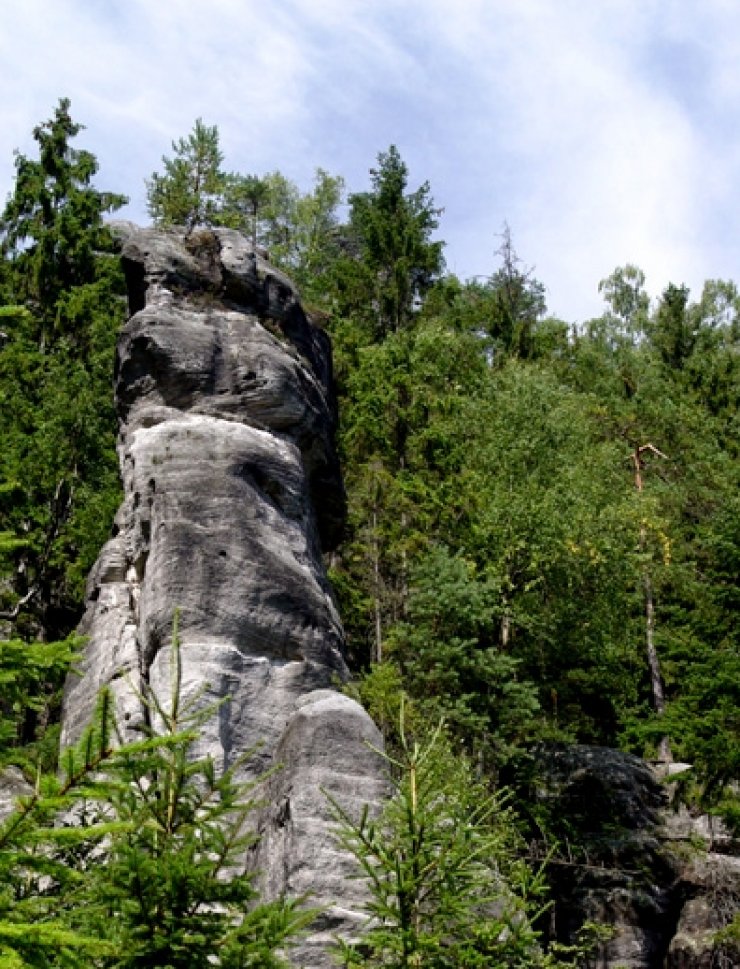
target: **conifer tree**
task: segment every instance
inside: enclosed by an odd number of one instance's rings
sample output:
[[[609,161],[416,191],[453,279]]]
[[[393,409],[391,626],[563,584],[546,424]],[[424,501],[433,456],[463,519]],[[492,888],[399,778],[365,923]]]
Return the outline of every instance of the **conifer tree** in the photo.
[[[391,332],[401,329],[409,322],[423,297],[440,274],[443,268],[442,241],[432,241],[431,235],[437,227],[440,210],[434,206],[429,186],[426,182],[413,192],[408,192],[408,169],[394,145],[378,155],[378,167],[371,170],[371,191],[350,195],[350,230],[347,247],[351,254],[338,268],[338,285],[345,311],[370,312],[371,330],[375,339],[381,339]]]
[[[211,758],[195,754],[201,726],[217,711],[196,696],[185,701],[182,695],[179,649],[175,628],[171,648],[171,692],[166,700],[148,689],[141,697],[146,713],[143,738],[126,743],[115,720],[113,697],[103,692],[93,723],[75,747],[62,753],[59,772],[38,774],[33,791],[20,799],[14,812],[0,823],[0,969],[189,969],[214,965],[227,969],[286,969],[282,954],[315,913],[298,899],[259,900],[252,875],[244,872],[246,851],[256,838],[246,820],[255,806],[253,793],[259,781],[243,784],[235,779],[241,760],[219,775]]]
[[[225,969],[259,966],[263,969],[283,969],[287,964],[278,953],[313,917],[313,911],[302,906],[302,899],[260,902],[254,883],[255,876],[244,871],[246,851],[257,839],[247,820],[256,806],[254,791],[263,778],[242,784],[235,777],[253,751],[247,751],[220,774],[210,756],[198,757],[196,747],[202,726],[217,713],[217,706],[204,704],[200,694],[186,699],[182,695],[180,653],[175,622],[170,650],[170,692],[166,700],[148,689],[141,697],[146,713],[142,740],[120,745],[105,768],[98,799],[101,816],[112,815],[117,822],[101,862],[91,866],[73,899],[72,923],[77,930],[108,940],[116,955],[102,964],[108,969],[185,969],[213,964]]]
[[[366,809],[356,819],[332,801],[338,824],[338,840],[358,861],[358,877],[365,879],[369,892],[364,927],[357,942],[338,942],[344,967],[403,969],[575,969],[602,934],[600,925],[584,925],[581,942],[570,946],[554,945],[545,953],[535,923],[547,908],[543,872],[530,867],[523,857],[523,842],[506,793],[492,793],[475,773],[469,762],[452,747],[441,725],[430,733],[420,724],[423,739],[414,738],[405,723],[405,705],[402,698],[393,752],[386,755],[392,795],[376,816]]]
[[[216,126],[208,126],[198,117],[190,134],[172,143],[173,157],[163,156],[164,173],[153,173],[147,184],[147,207],[156,225],[183,226],[190,232],[197,226],[208,226],[217,223],[223,200],[223,193],[227,186],[226,176],[222,169],[223,156],[219,146],[219,132]]]
[[[0,349],[0,481],[0,530],[7,537],[0,552],[0,614],[17,636],[51,640],[67,635],[79,616],[80,596],[85,576],[107,533],[118,498],[115,426],[110,387],[115,337],[125,311],[123,278],[103,216],[124,203],[123,196],[97,190],[93,182],[98,165],[93,154],[72,146],[82,127],[71,119],[69,101],[62,98],[51,119],[33,130],[39,158],[16,155],[16,183],[0,219],[0,279],[3,303]]]

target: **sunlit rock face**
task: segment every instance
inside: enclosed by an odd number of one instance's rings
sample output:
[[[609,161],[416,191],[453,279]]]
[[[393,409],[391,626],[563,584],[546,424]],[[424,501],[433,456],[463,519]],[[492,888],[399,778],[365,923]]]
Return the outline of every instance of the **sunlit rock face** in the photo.
[[[312,803],[287,851],[284,838],[272,837],[269,810],[260,821],[266,844],[279,844],[279,873],[264,850],[258,860],[272,892],[311,888],[311,858],[344,866],[330,840],[327,803],[314,792],[319,784],[341,793],[343,774],[366,773],[361,789],[371,802],[383,788],[380,764],[365,742],[380,743],[376,730],[360,707],[336,693],[335,687],[345,676],[342,627],[322,563],[322,554],[337,542],[344,515],[344,495],[334,444],[336,420],[329,339],[305,316],[293,285],[238,233],[224,229],[185,232],[148,229],[117,225],[132,314],[119,336],[115,373],[115,399],[120,425],[118,449],[125,496],[112,532],[89,579],[87,611],[80,630],[87,638],[83,661],[65,689],[63,743],[73,742],[91,718],[100,688],[109,685],[117,700],[120,724],[132,734],[145,715],[139,697],[145,684],[165,698],[169,694],[172,627],[177,615],[185,698],[203,692],[204,701],[225,699],[203,733],[200,746],[223,768],[259,744],[243,771],[254,774],[273,763],[277,748],[295,750],[294,760],[286,759],[281,798]],[[318,902],[351,909],[360,887],[350,880],[339,899],[319,891]],[[332,760],[306,757],[300,731],[333,748]],[[316,944],[300,965],[330,965]],[[320,704],[309,702],[318,689]]]

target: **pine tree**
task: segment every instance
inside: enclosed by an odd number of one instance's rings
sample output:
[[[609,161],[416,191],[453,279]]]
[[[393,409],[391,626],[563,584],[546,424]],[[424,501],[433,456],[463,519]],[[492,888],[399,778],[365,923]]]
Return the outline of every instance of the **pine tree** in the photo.
[[[219,134],[217,126],[207,126],[200,118],[195,121],[193,129],[189,135],[172,142],[173,157],[163,156],[164,173],[153,173],[147,184],[147,204],[149,213],[157,225],[185,227],[189,233],[197,226],[208,226],[217,222],[227,184],[226,176],[222,169],[223,156],[219,146]]]

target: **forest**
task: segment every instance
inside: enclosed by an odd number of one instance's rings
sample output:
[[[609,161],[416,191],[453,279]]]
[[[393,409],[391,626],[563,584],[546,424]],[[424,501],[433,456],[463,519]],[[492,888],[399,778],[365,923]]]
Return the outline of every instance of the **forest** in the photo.
[[[244,174],[226,170],[217,129],[198,120],[145,182],[153,224],[238,228],[296,283],[309,316],[331,336],[340,413],[339,444],[349,517],[342,542],[327,563],[345,627],[353,690],[374,717],[401,765],[414,762],[409,726],[436,744],[436,725],[444,723],[444,750],[462,755],[470,786],[517,791],[538,743],[573,742],[617,747],[654,761],[692,764],[690,799],[739,827],[736,781],[740,773],[740,291],[732,280],[709,279],[698,294],[676,281],[651,301],[643,271],[627,264],[599,282],[603,314],[574,325],[548,315],[545,286],[518,253],[508,226],[493,226],[490,276],[463,280],[445,270],[442,215],[429,184],[411,185],[407,167],[394,145],[370,160],[368,186],[356,190],[322,169],[306,193],[279,172]],[[123,279],[107,222],[127,200],[97,187],[97,158],[74,142],[81,130],[62,99],[50,120],[33,129],[38,157],[15,156],[16,177],[0,219],[0,749],[3,765],[44,780],[23,824],[0,828],[0,867],[5,877],[48,833],[43,819],[81,785],[93,787],[111,728],[106,704],[82,746],[59,765],[57,724],[63,680],[81,646],[74,632],[81,615],[86,577],[108,533],[120,499],[111,380],[115,340],[126,313]],[[33,923],[47,902],[11,882],[0,894],[0,966],[165,965],[160,961],[127,961],[100,941],[102,909],[83,926],[54,914],[48,936],[25,948],[14,940],[14,925]],[[263,911],[223,955],[222,966],[282,965],[266,954],[303,918],[289,906]],[[186,759],[189,739],[172,716],[170,739],[151,739],[115,764],[105,794],[124,818],[122,784],[169,754]],[[131,874],[131,853],[111,869],[109,881],[79,884],[74,864],[63,866],[70,892],[96,893],[112,905]],[[524,939],[521,952],[477,962],[458,952],[448,965],[536,965]],[[227,806],[236,792],[201,765]],[[413,961],[363,961],[355,952],[346,965],[422,965]],[[100,823],[97,836],[117,838],[114,822]],[[251,896],[243,885],[241,898],[212,895],[228,906]],[[48,940],[68,956],[48,962]],[[46,850],[46,876],[62,878]],[[69,834],[66,852],[84,852]]]

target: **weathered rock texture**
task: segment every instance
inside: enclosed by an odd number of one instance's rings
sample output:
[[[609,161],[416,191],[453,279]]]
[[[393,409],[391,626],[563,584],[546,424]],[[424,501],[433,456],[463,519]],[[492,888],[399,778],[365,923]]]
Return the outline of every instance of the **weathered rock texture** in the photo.
[[[112,687],[123,723],[132,728],[145,716],[137,696],[143,682],[165,697],[169,689],[169,657],[173,619],[177,611],[185,696],[206,688],[205,699],[229,697],[202,736],[202,747],[224,766],[258,744],[262,745],[245,770],[255,772],[280,760],[285,765],[273,782],[274,801],[259,822],[265,838],[257,859],[271,893],[312,891],[316,903],[331,906],[318,933],[342,926],[344,913],[355,906],[362,884],[344,877],[349,862],[335,849],[323,787],[352,801],[377,801],[383,790],[382,769],[366,742],[380,743],[376,728],[361,708],[332,689],[347,674],[342,656],[343,633],[320,556],[336,542],[344,513],[344,495],[333,441],[336,421],[328,338],[307,320],[291,282],[267,263],[238,233],[223,229],[185,233],[118,226],[132,315],[118,339],[114,395],[120,423],[119,455],[125,495],[112,533],[89,579],[87,611],[80,630],[88,639],[80,675],[69,678],[64,701],[63,742],[72,742],[90,720],[100,687]],[[305,967],[332,964],[315,938],[299,958]]]
[[[552,932],[562,940],[571,940],[587,918],[612,926],[614,934],[593,963],[601,969],[729,969],[737,963],[733,955],[714,944],[716,932],[732,918],[740,903],[740,848],[714,820],[714,830],[706,816],[693,817],[673,796],[672,785],[660,779],[653,768],[639,758],[608,748],[573,745],[549,745],[538,752],[538,787],[535,797],[559,827],[565,854],[550,865],[554,901]]]

